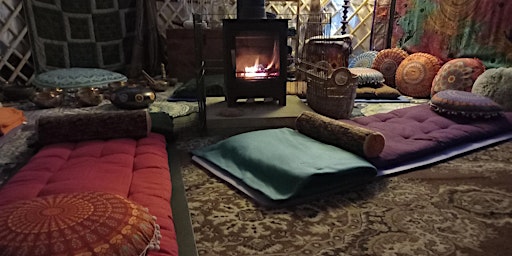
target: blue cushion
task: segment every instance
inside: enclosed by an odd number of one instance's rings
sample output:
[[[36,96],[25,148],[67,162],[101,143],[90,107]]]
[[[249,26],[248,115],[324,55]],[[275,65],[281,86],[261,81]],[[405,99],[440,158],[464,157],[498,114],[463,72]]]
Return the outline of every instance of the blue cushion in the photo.
[[[119,73],[103,69],[89,68],[68,68],[64,69],[60,69],[48,71],[37,75],[33,80],[33,84],[40,87],[63,88],[96,87],[104,87],[112,82],[127,81],[127,77]]]
[[[371,68],[374,60],[376,57],[378,53],[377,51],[368,51],[360,54],[353,58],[350,62],[348,66],[350,68],[358,67]]]

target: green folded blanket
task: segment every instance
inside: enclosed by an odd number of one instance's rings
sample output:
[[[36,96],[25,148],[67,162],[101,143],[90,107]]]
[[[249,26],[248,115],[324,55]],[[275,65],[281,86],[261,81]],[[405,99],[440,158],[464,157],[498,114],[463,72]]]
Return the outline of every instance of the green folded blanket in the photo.
[[[285,200],[300,197],[316,195],[335,190],[340,191],[348,188],[366,183],[376,177],[376,168],[363,158],[357,155],[337,147],[320,142],[289,128],[280,128],[248,132],[231,137],[212,145],[193,151],[193,154],[213,164],[217,167],[240,180],[249,187],[259,191],[272,200]]]

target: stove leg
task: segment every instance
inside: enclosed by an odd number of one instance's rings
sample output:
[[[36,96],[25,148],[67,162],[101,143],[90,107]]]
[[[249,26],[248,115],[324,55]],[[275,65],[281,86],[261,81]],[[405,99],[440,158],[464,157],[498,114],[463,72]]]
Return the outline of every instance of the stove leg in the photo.
[[[282,106],[286,106],[286,95],[279,97],[279,105]]]
[[[236,105],[237,98],[235,97],[226,97],[227,106],[230,107],[235,107]]]

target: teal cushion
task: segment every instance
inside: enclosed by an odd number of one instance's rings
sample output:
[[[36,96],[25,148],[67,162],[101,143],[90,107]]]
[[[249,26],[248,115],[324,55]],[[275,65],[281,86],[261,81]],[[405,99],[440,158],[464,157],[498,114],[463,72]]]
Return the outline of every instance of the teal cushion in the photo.
[[[91,87],[104,87],[112,82],[127,81],[127,77],[119,73],[103,69],[89,68],[67,68],[63,69],[57,69],[39,74],[34,78],[33,83],[36,86],[42,87],[61,88],[67,89],[68,88]]]
[[[280,128],[248,132],[231,137],[209,146],[193,151],[194,155],[206,160],[238,179],[247,186],[262,193],[271,200],[285,200],[293,198],[308,197],[336,190],[338,191],[368,182],[376,176],[376,168],[363,158],[343,149],[317,141],[295,130],[288,128]]]

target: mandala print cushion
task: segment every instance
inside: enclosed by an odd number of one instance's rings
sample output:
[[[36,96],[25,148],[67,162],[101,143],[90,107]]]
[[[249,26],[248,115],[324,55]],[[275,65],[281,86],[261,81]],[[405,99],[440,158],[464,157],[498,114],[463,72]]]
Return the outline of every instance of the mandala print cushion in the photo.
[[[351,68],[361,67],[366,68],[371,68],[374,61],[378,53],[377,51],[368,51],[360,54],[351,60],[348,67]]]
[[[473,118],[488,118],[500,115],[501,111],[503,110],[501,106],[489,98],[469,92],[457,90],[452,90],[448,89],[437,93],[431,98],[430,103],[431,108],[435,111],[442,114],[456,116],[461,116]]]
[[[97,192],[86,192],[82,193],[75,193],[55,194],[17,202],[0,207],[0,248],[4,255],[29,255],[33,256],[62,255],[144,255],[150,250],[159,250],[161,236],[159,227],[156,223],[156,218],[140,205],[119,195]]]
[[[403,95],[421,98],[426,98],[430,97],[431,89],[433,80],[441,67],[442,60],[430,54],[424,53],[413,53],[401,62],[396,72],[396,87]]]
[[[477,78],[472,88],[472,92],[479,95],[486,96],[490,98],[499,104],[503,107],[505,111],[512,111],[512,68],[493,68],[485,71]]]
[[[438,72],[433,81],[432,86],[431,92],[431,96],[440,91],[448,89],[459,90],[471,92],[471,90],[476,79],[485,71],[485,67],[482,62],[478,59],[474,58],[459,58],[448,61],[444,64]]]
[[[390,49],[386,49],[379,51],[372,64],[371,68],[375,69],[379,71],[383,74],[385,79],[385,83],[389,86],[395,87],[395,77],[396,71],[401,62],[409,55],[407,52],[399,48],[392,48]]]

